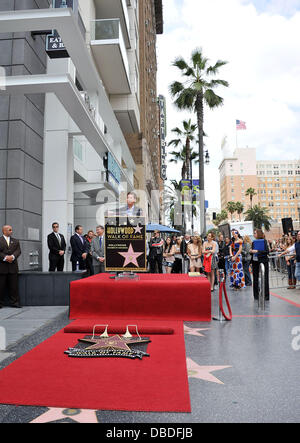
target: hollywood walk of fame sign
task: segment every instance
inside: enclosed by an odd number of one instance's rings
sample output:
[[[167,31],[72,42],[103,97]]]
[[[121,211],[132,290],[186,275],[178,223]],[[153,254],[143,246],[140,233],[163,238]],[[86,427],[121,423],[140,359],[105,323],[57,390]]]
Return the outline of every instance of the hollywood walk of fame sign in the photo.
[[[135,359],[137,358],[141,359],[145,356],[149,356],[149,354],[143,350],[137,348],[138,344],[142,345],[150,342],[149,338],[142,337],[138,338],[126,338],[118,335],[116,335],[106,338],[100,338],[87,337],[79,340],[79,346],[71,348],[64,352],[70,357],[87,358],[99,357],[128,358]],[[130,345],[137,345],[131,349]]]
[[[147,270],[146,255],[146,231],[145,218],[143,217],[131,216],[112,216],[108,217],[105,217],[105,267],[106,271],[117,272],[144,272]]]

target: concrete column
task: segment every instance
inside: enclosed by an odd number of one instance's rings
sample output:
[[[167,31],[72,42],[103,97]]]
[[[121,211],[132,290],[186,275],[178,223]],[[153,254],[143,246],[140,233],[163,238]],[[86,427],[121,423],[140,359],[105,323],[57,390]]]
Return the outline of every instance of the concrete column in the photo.
[[[47,94],[45,108],[44,160],[43,191],[43,271],[47,271],[49,265],[48,256],[47,235],[52,232],[52,222],[58,222],[60,226],[60,231],[68,241],[68,232],[74,231],[74,171],[73,148],[73,139],[69,137],[70,119],[68,114],[54,94]],[[48,67],[48,73],[57,73],[68,72],[75,75],[71,62],[67,59],[61,60],[49,60]],[[69,270],[69,257],[67,253],[65,259],[66,261],[65,270]]]

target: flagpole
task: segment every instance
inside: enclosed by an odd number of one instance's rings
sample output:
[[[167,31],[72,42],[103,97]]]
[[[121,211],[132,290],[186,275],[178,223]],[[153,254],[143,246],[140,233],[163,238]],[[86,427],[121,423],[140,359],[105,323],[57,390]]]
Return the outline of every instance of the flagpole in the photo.
[[[246,127],[246,123],[242,121],[238,120],[236,120],[236,150],[238,147],[238,130],[242,130],[241,129],[245,130],[247,129]]]

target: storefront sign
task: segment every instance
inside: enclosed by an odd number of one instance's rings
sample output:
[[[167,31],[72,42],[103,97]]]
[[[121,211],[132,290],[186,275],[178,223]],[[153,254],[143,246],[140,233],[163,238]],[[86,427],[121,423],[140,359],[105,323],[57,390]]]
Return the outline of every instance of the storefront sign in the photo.
[[[55,29],[51,34],[46,36],[46,51],[50,58],[68,58],[69,56],[67,51],[61,38]],[[52,0],[52,8],[72,8],[75,14],[78,15],[78,0]]]
[[[166,172],[167,168],[166,161],[166,101],[164,96],[160,95],[158,100],[159,100],[160,123],[160,140],[161,162],[161,179],[163,180],[167,180],[167,176]]]

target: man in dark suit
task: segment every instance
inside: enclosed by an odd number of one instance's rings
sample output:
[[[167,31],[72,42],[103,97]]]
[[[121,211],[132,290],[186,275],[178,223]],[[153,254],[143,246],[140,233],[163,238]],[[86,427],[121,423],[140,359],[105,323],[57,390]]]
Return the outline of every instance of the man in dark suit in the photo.
[[[158,271],[161,275],[163,272],[162,266],[163,258],[163,251],[164,241],[161,236],[159,231],[157,230],[155,231],[154,232],[154,237],[152,237],[149,244],[150,250],[149,256],[150,268],[150,273],[156,273],[156,263],[158,267]]]
[[[103,226],[99,225],[96,229],[96,231],[97,237],[96,237],[92,240],[91,247],[92,256],[93,260],[94,274],[104,273],[105,271],[105,261],[104,238],[104,234],[105,230]]]
[[[64,259],[66,248],[66,243],[65,239],[63,235],[59,233],[59,224],[55,222],[52,225],[53,233],[49,234],[47,240],[49,251],[49,272],[55,272],[56,270],[59,272],[63,272],[64,266]]]
[[[7,289],[11,307],[20,308],[19,296],[18,291],[18,272],[19,272],[17,259],[21,255],[21,251],[19,241],[12,237],[12,227],[7,225],[2,228],[3,235],[0,239],[0,310],[3,306],[3,303],[5,291]]]
[[[89,252],[89,248],[86,240],[83,235],[83,228],[80,224],[75,227],[75,234],[71,237],[70,242],[72,250],[71,260],[72,264],[72,271],[75,271],[77,267],[77,262],[79,265],[79,270],[86,270],[86,262],[87,256]]]

